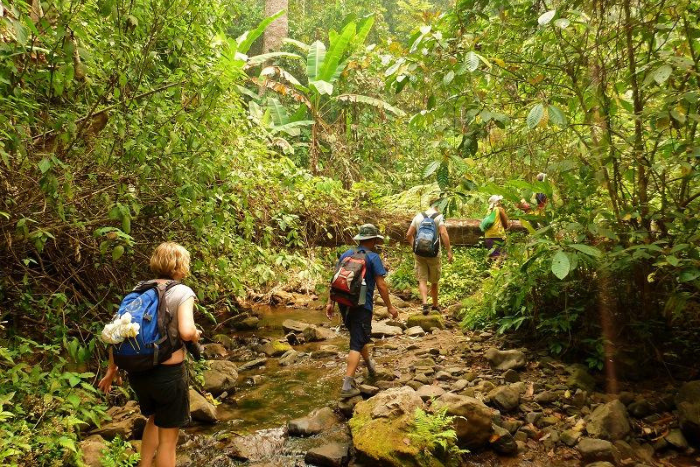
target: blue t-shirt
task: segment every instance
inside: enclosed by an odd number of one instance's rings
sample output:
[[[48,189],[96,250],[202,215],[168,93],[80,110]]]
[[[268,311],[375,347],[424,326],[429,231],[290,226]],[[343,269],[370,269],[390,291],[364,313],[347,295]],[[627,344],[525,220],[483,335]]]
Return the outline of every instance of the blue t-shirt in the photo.
[[[349,256],[351,256],[357,251],[362,251],[366,252],[366,272],[365,276],[366,290],[366,299],[364,307],[370,311],[373,311],[373,298],[376,281],[376,277],[381,276],[386,276],[387,272],[378,254],[361,247],[357,247],[349,250],[342,254],[338,262],[338,265],[344,259]]]

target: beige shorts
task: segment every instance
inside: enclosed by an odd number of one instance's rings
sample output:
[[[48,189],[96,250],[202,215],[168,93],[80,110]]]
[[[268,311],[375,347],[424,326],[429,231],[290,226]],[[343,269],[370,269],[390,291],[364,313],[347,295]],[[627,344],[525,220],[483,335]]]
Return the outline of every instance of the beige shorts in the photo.
[[[438,283],[441,273],[441,260],[440,256],[434,257],[422,257],[414,254],[415,262],[415,270],[416,278],[420,281],[426,281],[432,283],[430,284]]]

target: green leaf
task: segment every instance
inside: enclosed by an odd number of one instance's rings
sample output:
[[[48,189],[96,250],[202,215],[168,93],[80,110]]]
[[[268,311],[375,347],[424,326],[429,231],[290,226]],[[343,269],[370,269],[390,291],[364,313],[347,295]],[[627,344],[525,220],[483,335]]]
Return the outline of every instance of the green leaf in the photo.
[[[256,28],[250,31],[248,31],[238,38],[236,40],[238,47],[237,51],[243,54],[247,53],[252,45],[264,32],[270,24],[285,13],[283,9],[274,15],[267,18],[260,22]]]
[[[443,80],[443,85],[447,86],[448,85],[452,82],[455,76],[455,75],[454,71],[450,70],[448,73],[444,75]]]
[[[60,436],[57,441],[59,445],[73,452],[77,452],[76,446],[74,440],[66,436]]]
[[[473,72],[477,70],[479,66],[479,57],[475,52],[471,51],[469,52],[468,52],[465,58],[465,62],[468,71]]]
[[[570,21],[568,19],[564,18],[560,18],[554,21],[554,25],[562,29],[566,29],[570,25]]]
[[[533,129],[541,122],[544,115],[544,108],[542,104],[536,104],[530,111],[526,119],[528,128]]]
[[[50,160],[48,158],[44,158],[39,162],[38,166],[42,174],[43,174],[50,170],[52,165]]]
[[[592,257],[598,258],[602,257],[602,253],[599,249],[587,245],[579,244],[571,244],[570,247]]]
[[[559,250],[554,256],[552,260],[551,269],[552,273],[558,278],[562,280],[569,274],[570,270],[570,262],[568,257],[565,252]]]
[[[310,81],[314,81],[319,78],[322,67],[326,54],[326,47],[321,41],[316,41],[310,46],[307,58],[307,76]]]
[[[333,94],[333,90],[334,88],[332,84],[326,81],[322,80],[315,80],[313,81],[309,81],[309,86],[314,88],[319,94],[324,95],[329,95],[329,96]]]
[[[274,132],[282,132],[289,133],[290,130],[297,129],[301,127],[305,127],[310,126],[314,124],[314,120],[303,120],[299,121],[295,121],[282,125],[272,127],[271,130]]]
[[[549,104],[548,108],[548,112],[549,120],[555,125],[562,127],[567,127],[567,120],[565,115],[559,108]]]
[[[282,41],[285,43],[293,45],[301,50],[306,53],[308,53],[310,47],[309,45],[294,39],[286,38]]]
[[[351,40],[356,36],[356,24],[353,21],[344,27],[341,33],[330,45],[320,72],[320,79],[325,81],[332,82],[335,75],[339,75],[338,70],[341,61],[349,47]]]
[[[354,94],[343,94],[335,98],[336,100],[346,102],[362,103],[386,110],[400,117],[405,116],[405,112],[400,109],[393,106],[382,100],[375,98],[367,96]]]
[[[667,255],[666,260],[671,266],[676,267],[680,264],[680,260],[674,256],[668,256]]]
[[[286,58],[302,60],[304,59],[299,55],[294,53],[284,52],[271,52],[264,54],[258,55],[248,58],[246,66],[251,67],[260,65],[264,63],[273,59],[280,58]]]
[[[550,23],[556,14],[556,10],[550,10],[543,14],[538,18],[538,23],[540,26],[544,26]]]
[[[426,167],[423,174],[423,178],[427,178],[431,176],[440,166],[441,162],[439,161],[433,161]]]
[[[357,28],[357,33],[354,42],[355,46],[363,45],[371,30],[374,24],[375,20],[373,15],[362,20],[359,24]]]
[[[269,98],[267,109],[272,113],[273,122],[275,126],[279,126],[286,125],[289,121],[289,116],[287,110],[281,103],[278,98]]]
[[[124,247],[121,245],[117,245],[114,249],[112,253],[112,258],[115,262],[116,261],[124,254]]]
[[[664,64],[652,72],[653,79],[660,85],[664,83],[671,76],[672,72],[672,68],[668,65]]]
[[[700,277],[700,269],[689,269],[682,271],[679,277],[680,282],[690,282],[694,281]]]

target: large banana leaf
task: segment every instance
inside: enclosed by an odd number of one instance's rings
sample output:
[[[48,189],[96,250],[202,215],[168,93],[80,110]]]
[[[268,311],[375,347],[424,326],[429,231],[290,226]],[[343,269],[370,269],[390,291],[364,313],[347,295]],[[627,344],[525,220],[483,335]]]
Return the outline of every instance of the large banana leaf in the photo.
[[[307,76],[309,81],[314,81],[320,78],[321,71],[326,55],[326,47],[321,41],[316,41],[310,46],[307,58]]]
[[[330,82],[336,73],[336,70],[349,47],[351,42],[356,35],[356,24],[352,22],[345,26],[340,34],[335,37],[332,41],[321,70],[320,75],[317,79],[319,79]]]
[[[273,121],[274,126],[281,126],[285,125],[289,123],[289,115],[286,109],[277,98],[268,98],[267,108],[271,114]]]
[[[292,122],[282,125],[276,125],[271,128],[271,131],[276,132],[284,132],[291,135],[291,136],[295,136],[299,134],[299,128],[304,127],[310,126],[314,124],[314,120],[303,120],[301,121]]]
[[[357,34],[353,42],[358,46],[363,45],[367,38],[373,26],[375,20],[374,16],[370,16],[363,19],[359,24],[357,28]]]
[[[265,68],[260,72],[260,78],[267,78],[277,76],[279,76],[289,83],[301,88],[305,89],[297,79],[290,73],[284,69],[280,67],[276,66],[269,66]]]
[[[252,45],[264,32],[271,23],[286,12],[283,10],[261,21],[255,29],[248,31],[236,39],[238,46],[238,52],[245,54],[247,53]]]
[[[299,49],[307,53],[311,47],[307,44],[300,41],[288,38],[284,38],[282,42],[293,45]]]
[[[260,65],[270,60],[277,58],[287,58],[303,60],[303,57],[293,53],[285,52],[272,52],[270,53],[262,54],[257,56],[249,57],[246,64],[246,68],[248,68]]]
[[[309,81],[309,86],[315,89],[319,94],[331,96],[333,93],[334,88],[333,84],[323,80],[317,80],[313,81]]]
[[[363,103],[374,107],[383,109],[388,111],[396,115],[401,117],[405,116],[405,112],[397,108],[382,100],[367,96],[354,94],[344,94],[336,97],[335,99],[342,102]]]

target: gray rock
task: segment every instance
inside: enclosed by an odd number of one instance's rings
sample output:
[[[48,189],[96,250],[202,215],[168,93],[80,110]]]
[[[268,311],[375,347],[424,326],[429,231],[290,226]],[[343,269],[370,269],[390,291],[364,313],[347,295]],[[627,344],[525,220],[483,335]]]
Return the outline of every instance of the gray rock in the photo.
[[[585,366],[581,365],[571,365],[566,370],[571,374],[567,380],[567,386],[573,389],[578,388],[590,392],[594,390],[595,386],[595,379],[590,374]]]
[[[636,418],[640,419],[645,417],[649,415],[653,412],[653,406],[648,401],[644,400],[640,400],[632,403],[628,406],[628,410],[631,415]]]
[[[578,443],[577,448],[581,455],[583,460],[589,462],[598,461],[613,460],[613,446],[611,442],[605,440],[588,438],[583,438]]]
[[[442,316],[438,313],[432,313],[428,315],[416,314],[409,316],[406,323],[409,328],[417,326],[421,327],[424,331],[429,332],[433,329],[444,329],[445,327],[444,322]]]
[[[455,417],[453,427],[457,435],[459,445],[468,448],[473,449],[482,447],[488,444],[490,438],[493,432],[492,420],[493,416],[493,410],[487,407],[483,402],[471,397],[458,395],[451,393],[445,393],[434,402],[436,407],[443,406],[447,406],[447,414]]]
[[[292,420],[288,422],[288,429],[290,436],[299,436],[304,437],[314,435],[326,430],[339,423],[339,419],[330,407],[325,407],[313,411],[307,416]]]
[[[341,400],[338,404],[338,408],[341,413],[347,418],[351,418],[353,414],[354,408],[358,403],[363,401],[363,396],[359,395],[349,399]]]
[[[527,361],[524,352],[517,350],[509,350],[501,351],[495,348],[489,348],[484,354],[492,368],[500,370],[519,369],[525,367]]]
[[[469,384],[469,383],[470,382],[465,379],[459,379],[450,386],[451,390],[457,392],[464,390]]]
[[[587,421],[586,429],[589,435],[596,438],[607,439],[612,441],[624,438],[630,432],[631,428],[629,422],[626,408],[618,399],[614,401],[598,406],[589,417]]]
[[[306,463],[322,467],[342,467],[346,465],[349,459],[349,445],[346,443],[329,443],[310,450],[306,453],[305,460]]]
[[[670,444],[676,448],[680,450],[686,450],[689,446],[687,441],[680,429],[675,429],[671,430],[669,434],[665,436],[665,440]]]
[[[265,365],[267,361],[267,358],[259,358],[261,359],[257,359],[249,361],[239,366],[238,370],[242,372],[242,371],[246,371],[261,367]]]
[[[223,344],[215,343],[210,343],[202,346],[202,354],[204,358],[209,360],[225,358],[227,354],[227,351]]]
[[[558,400],[559,400],[559,395],[553,391],[544,391],[539,393],[534,396],[534,401],[540,404],[549,404]]]
[[[284,367],[285,366],[289,366],[295,363],[300,358],[300,354],[296,350],[292,350],[288,351],[280,357],[279,361],[279,365]]]
[[[575,446],[582,434],[578,431],[573,429],[569,429],[562,432],[560,436],[561,442],[570,447]]]
[[[215,406],[208,401],[203,396],[193,389],[189,389],[190,411],[192,419],[207,423],[215,423],[218,419]]]
[[[407,336],[412,337],[418,337],[423,336],[426,334],[422,327],[418,326],[414,326],[412,327],[407,329],[405,333]]]
[[[440,381],[448,381],[453,379],[452,375],[449,372],[445,371],[438,371],[434,378]]]
[[[509,456],[517,454],[518,448],[516,441],[509,431],[496,425],[493,425],[494,434],[491,438],[491,446],[493,450],[500,454]]]
[[[372,324],[372,331],[371,336],[374,338],[382,338],[388,336],[397,336],[403,334],[403,330],[399,327],[389,325],[385,322],[378,322]]]
[[[336,337],[336,334],[331,330],[326,328],[314,326],[310,326],[305,328],[303,332],[303,336],[307,342],[315,342],[332,339]]]
[[[276,453],[281,451],[287,438],[286,431],[282,428],[274,428],[276,429],[261,430],[249,435],[244,436],[240,436],[233,434],[234,438],[225,449],[227,458],[222,459],[221,464],[214,462],[200,463],[199,465],[203,464],[210,465],[230,465],[230,458],[245,461],[256,462],[269,458]],[[258,464],[245,464],[248,465],[260,465]]]
[[[445,393],[445,390],[438,386],[432,385],[423,385],[416,391],[423,401],[427,401],[433,398],[437,398],[441,396]]]
[[[259,350],[269,357],[278,357],[282,355],[293,348],[291,346],[288,342],[282,342],[277,340],[273,340],[263,345]]]
[[[231,324],[231,327],[237,330],[242,331],[246,331],[258,329],[260,321],[257,317],[253,316],[249,316],[239,321],[237,321]]]
[[[304,329],[312,325],[308,323],[290,319],[283,320],[282,326],[285,333],[293,332],[296,333],[303,333]]]
[[[322,345],[318,350],[311,352],[311,359],[322,359],[335,357],[338,355],[339,349],[337,346],[331,345]]]
[[[203,372],[204,383],[203,388],[206,391],[211,393],[216,396],[224,392],[234,392],[238,376],[237,366],[232,362],[225,360],[208,360],[209,368]]]
[[[358,386],[358,387],[363,395],[370,397],[374,396],[375,395],[380,392],[380,388],[373,386],[365,384],[362,384]]]
[[[500,386],[489,392],[488,396],[491,401],[491,403],[501,410],[508,412],[518,407],[520,399],[520,391],[512,386]]]
[[[510,369],[503,374],[504,381],[508,383],[515,383],[520,381],[520,376],[519,374],[516,370]]]

